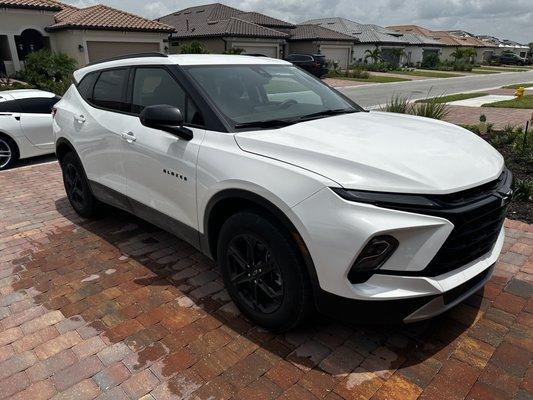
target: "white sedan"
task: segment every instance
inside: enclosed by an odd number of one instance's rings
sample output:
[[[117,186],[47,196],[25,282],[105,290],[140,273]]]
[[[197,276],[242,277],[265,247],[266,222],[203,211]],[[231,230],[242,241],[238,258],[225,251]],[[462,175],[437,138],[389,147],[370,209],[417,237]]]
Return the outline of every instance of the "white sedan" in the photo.
[[[11,168],[17,160],[55,152],[53,140],[52,123],[53,119],[51,113],[53,107],[61,98],[53,93],[34,89],[24,89],[20,90],[0,91],[0,170]]]

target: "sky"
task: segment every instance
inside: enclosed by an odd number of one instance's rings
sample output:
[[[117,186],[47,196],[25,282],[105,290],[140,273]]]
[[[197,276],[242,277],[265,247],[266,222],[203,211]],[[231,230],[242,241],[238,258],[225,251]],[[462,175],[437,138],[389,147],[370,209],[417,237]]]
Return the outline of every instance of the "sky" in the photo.
[[[219,2],[247,11],[256,11],[294,23],[298,23],[313,18],[340,16],[362,23],[371,23],[384,26],[391,25],[414,24],[437,30],[463,30],[476,34],[487,34],[524,43],[533,42],[533,0],[242,0],[219,0]],[[102,3],[152,19],[192,6],[206,4],[217,0],[69,0],[63,1],[81,7]]]

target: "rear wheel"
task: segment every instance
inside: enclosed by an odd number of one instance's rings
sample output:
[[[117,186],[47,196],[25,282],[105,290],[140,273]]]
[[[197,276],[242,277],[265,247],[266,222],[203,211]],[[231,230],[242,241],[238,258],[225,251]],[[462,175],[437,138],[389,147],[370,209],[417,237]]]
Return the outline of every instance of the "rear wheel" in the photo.
[[[0,135],[0,170],[5,170],[11,168],[18,159],[19,156],[17,144],[10,138],[4,135]]]
[[[290,330],[305,321],[312,311],[313,307],[310,281],[297,248],[283,228],[271,219],[253,211],[244,211],[231,216],[222,227],[219,237],[217,255],[226,287],[232,299],[244,315],[255,323],[269,330],[280,332]]]
[[[89,184],[82,166],[79,160],[73,152],[68,152],[63,158],[61,163],[64,185],[70,204],[79,215],[86,218],[95,217],[98,213],[100,205],[98,201],[93,195],[90,189]]]

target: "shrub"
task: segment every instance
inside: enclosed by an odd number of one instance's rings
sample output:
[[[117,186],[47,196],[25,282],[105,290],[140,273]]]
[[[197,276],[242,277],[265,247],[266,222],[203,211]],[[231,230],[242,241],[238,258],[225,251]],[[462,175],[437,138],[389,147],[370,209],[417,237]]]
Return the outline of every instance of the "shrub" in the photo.
[[[432,53],[425,57],[424,58],[421,64],[421,67],[427,69],[436,69],[440,63],[440,60],[438,54]]]
[[[436,98],[423,102],[417,103],[412,107],[411,114],[423,117],[431,118],[441,120],[449,113],[449,109],[446,103],[439,102],[435,100]]]
[[[532,201],[533,191],[533,180],[529,179],[517,179],[513,181],[514,198],[517,200],[527,200]]]
[[[351,68],[346,71],[346,77],[352,78],[363,79],[368,79],[370,75],[368,71],[363,68],[363,67],[358,65]]]
[[[63,95],[72,82],[72,74],[76,66],[76,61],[67,55],[60,53],[53,53],[48,50],[41,50],[30,54],[26,57],[25,64],[25,68],[21,73],[22,79],[31,85],[39,89],[53,92],[59,95]]]
[[[240,48],[231,48],[224,51],[223,55],[224,54],[235,55],[239,55],[243,53],[244,51],[244,49]]]
[[[513,152],[517,158],[524,160],[528,162],[533,161],[533,134],[530,132],[526,132],[520,127],[515,130],[513,144]]]
[[[380,110],[383,111],[397,113],[409,114],[411,109],[410,98],[398,95],[393,95],[391,99],[387,101],[385,105],[380,107]]]
[[[206,54],[207,52],[204,45],[202,43],[195,41],[194,41],[190,43],[182,46],[181,49],[181,54]]]

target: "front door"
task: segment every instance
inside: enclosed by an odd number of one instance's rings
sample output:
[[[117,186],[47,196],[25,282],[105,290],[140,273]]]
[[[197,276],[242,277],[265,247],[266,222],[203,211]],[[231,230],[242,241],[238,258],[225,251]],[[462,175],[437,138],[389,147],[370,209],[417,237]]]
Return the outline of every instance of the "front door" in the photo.
[[[189,240],[193,240],[198,227],[196,205],[196,166],[199,149],[205,133],[202,118],[191,100],[169,71],[163,67],[138,67],[135,72],[131,98],[133,114],[138,115],[145,106],[164,104],[174,106],[182,111],[187,128],[193,130],[193,140],[187,141],[167,132],[142,126],[138,116],[129,116],[124,125],[124,158],[127,181],[127,192],[133,206],[135,213]]]

